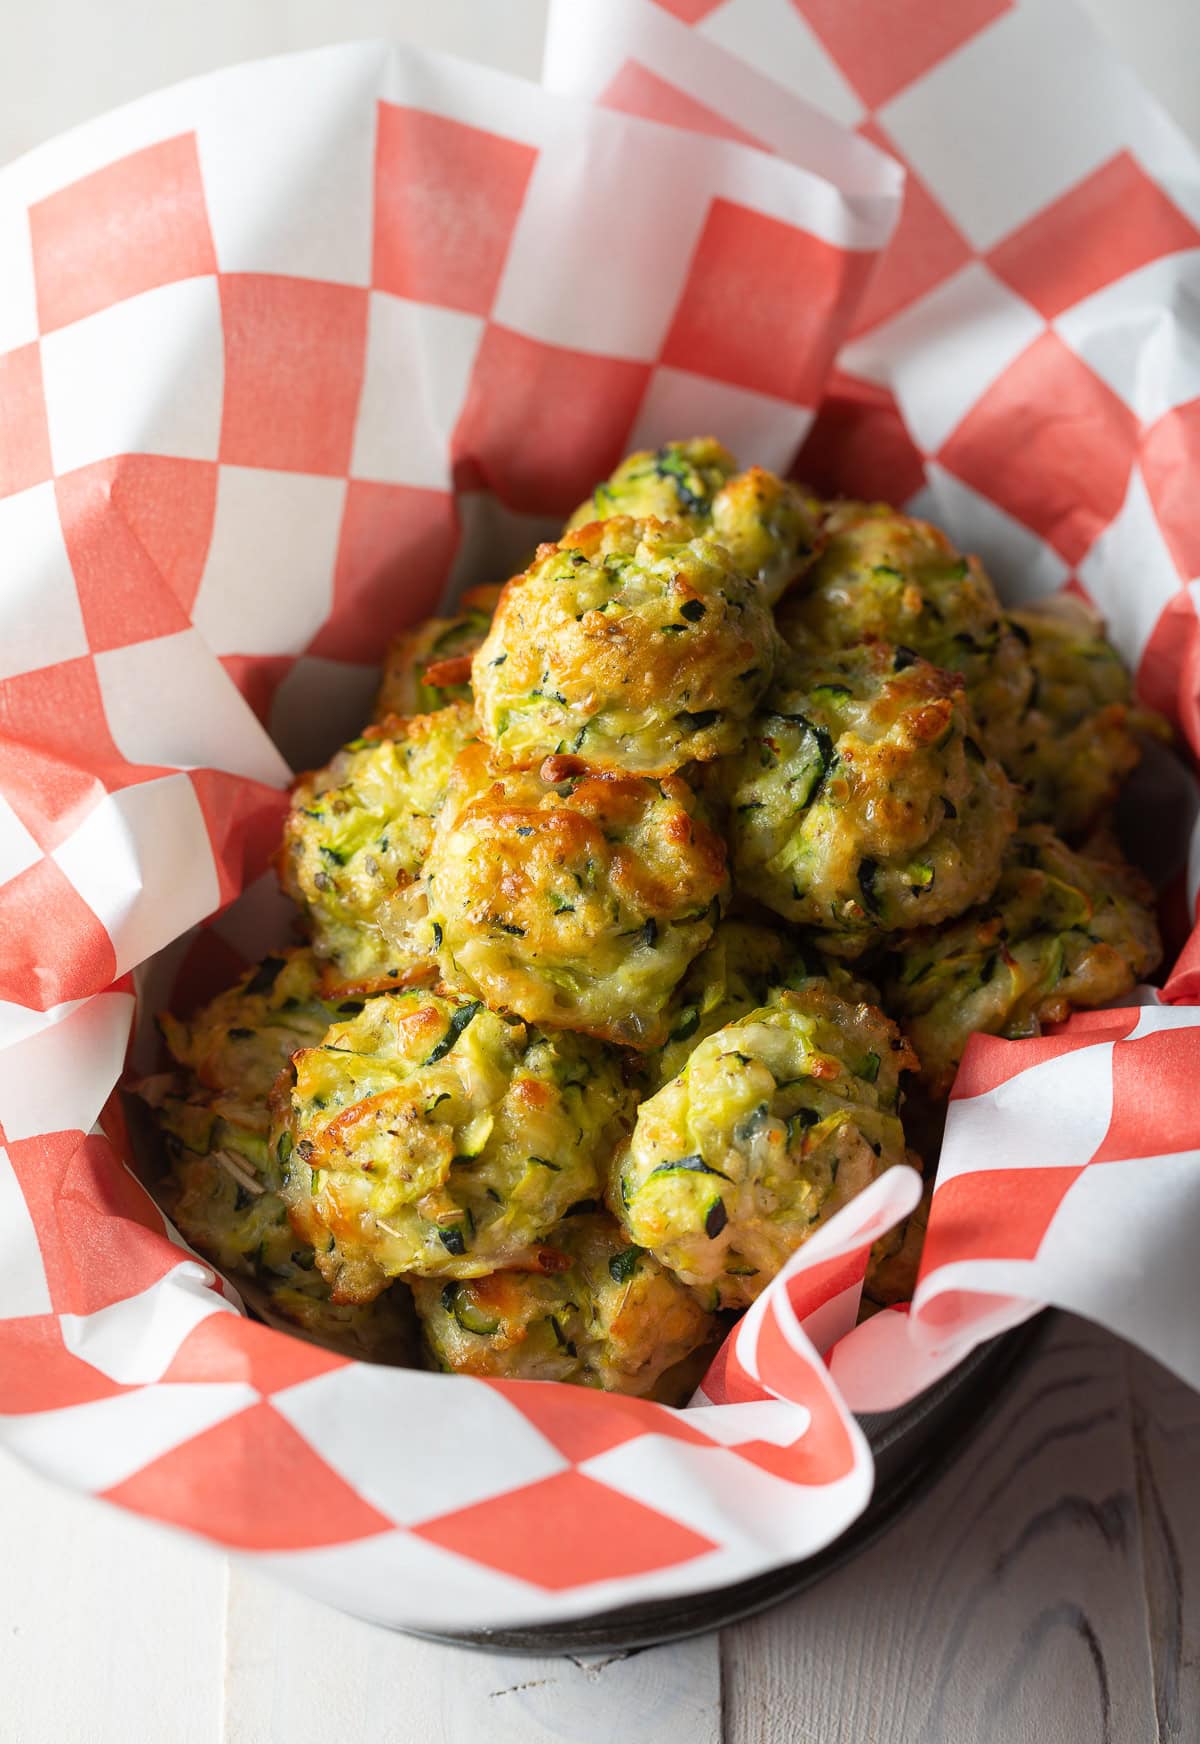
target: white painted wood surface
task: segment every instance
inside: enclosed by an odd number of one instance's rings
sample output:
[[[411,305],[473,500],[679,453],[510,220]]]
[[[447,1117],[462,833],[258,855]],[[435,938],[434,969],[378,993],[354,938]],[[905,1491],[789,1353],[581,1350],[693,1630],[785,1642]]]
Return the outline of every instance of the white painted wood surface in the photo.
[[[1193,1472],[1200,1452],[1200,1408],[1192,1395],[1087,1323],[1063,1321],[994,1419],[940,1484],[870,1551],[782,1611],[727,1631],[722,1645],[728,1744],[790,1744],[811,1738],[825,1744],[962,1744],[1064,1744],[1200,1738],[1195,1685],[1184,1694],[1178,1667],[1200,1648],[1200,1556],[1180,1555],[1185,1532],[1196,1551],[1200,1504]],[[1145,1517],[1145,1497],[1164,1482],[1171,1495],[1164,1526]],[[1135,1428],[1135,1385],[1153,1399],[1153,1427]],[[1155,1443],[1173,1433],[1175,1465],[1168,1473]]]
[[[470,1654],[375,1629],[300,1597],[210,1551],[53,1487],[0,1457],[0,1741],[17,1744],[325,1744],[610,1744],[627,1732],[665,1744],[1196,1744],[1200,1717],[1200,1398],[1100,1330],[1064,1318],[957,1465],[874,1546],[809,1592],[761,1617],[694,1641],[626,1656],[543,1659]]]
[[[1195,1744],[1200,1738],[1200,1399],[1102,1333],[1067,1320],[962,1461],[878,1544],[809,1594],[720,1636],[621,1658],[542,1660],[471,1655],[388,1634],[297,1597],[198,1545],[57,1489],[0,1454],[0,1744],[499,1744],[610,1744],[632,1734],[659,1744]],[[536,68],[543,0],[155,0],[0,0],[0,160],[139,93],[230,61],[357,36],[398,35],[530,73]],[[1195,0],[1086,0],[1089,8],[1192,135],[1200,137],[1200,9]]]
[[[240,1570],[230,1577],[225,1680],[225,1728],[220,1744],[261,1744],[265,1740],[340,1739],[386,1744],[576,1744],[612,1744],[622,1716],[636,1716],[640,1735],[659,1744],[721,1744],[719,1654],[715,1636],[660,1651],[590,1659],[509,1657],[469,1653],[367,1627]],[[296,1651],[296,1644],[320,1642],[317,1652]]]
[[[221,1736],[228,1562],[97,1502],[57,1488],[2,1453],[0,1463],[0,1739],[5,1744],[210,1744]]]

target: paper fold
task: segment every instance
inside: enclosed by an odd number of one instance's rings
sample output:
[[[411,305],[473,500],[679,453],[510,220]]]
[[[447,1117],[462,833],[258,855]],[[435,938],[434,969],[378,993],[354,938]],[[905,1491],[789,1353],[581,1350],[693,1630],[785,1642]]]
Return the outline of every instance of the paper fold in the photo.
[[[916,1177],[897,1168],[820,1230],[739,1325],[690,1411],[532,1383],[490,1383],[356,1364],[244,1318],[232,1290],[181,1245],[131,1171],[116,1082],[135,1018],[176,977],[243,961],[272,924],[269,877],[287,775],[359,728],[385,637],[469,581],[495,580],[632,446],[711,429],[750,461],[799,468],[823,488],[884,495],[931,513],[1023,597],[1069,581],[1097,599],[1145,693],[1200,747],[1199,519],[1180,482],[1200,441],[1192,292],[1200,254],[1200,173],[1189,149],[1073,15],[1056,6],[1004,8],[971,25],[929,3],[920,30],[881,11],[870,42],[824,8],[708,5],[694,28],[641,0],[560,0],[551,10],[545,90],[469,64],[379,44],[353,44],[195,79],[52,142],[0,175],[0,233],[14,239],[0,311],[0,529],[9,561],[0,601],[0,1442],[62,1480],[256,1558],[306,1590],[389,1624],[463,1628],[557,1619],[723,1585],[810,1554],[845,1531],[871,1495],[871,1454],[852,1413],[908,1399],[981,1338],[1054,1300],[1114,1326],[1200,1385],[1190,1347],[1200,1134],[1195,1128],[1200,945],[1187,943],[1160,1002],[1087,1017],[1033,1043],[972,1042],[956,1091],[915,1304],[852,1329],[869,1243],[912,1208]],[[986,70],[1032,52],[1042,97],[1073,90],[1074,109],[1020,99]],[[833,101],[835,122],[800,99],[800,88]],[[217,911],[200,947],[183,936]]]

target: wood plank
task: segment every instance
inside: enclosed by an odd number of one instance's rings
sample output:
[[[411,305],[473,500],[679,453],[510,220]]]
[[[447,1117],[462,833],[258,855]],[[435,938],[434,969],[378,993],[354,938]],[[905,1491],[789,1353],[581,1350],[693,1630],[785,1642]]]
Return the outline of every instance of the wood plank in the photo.
[[[1157,1720],[1160,1740],[1192,1744],[1200,1735],[1200,1396],[1143,1354],[1129,1348],[1125,1355],[1131,1390],[1147,1599],[1150,1617]]]
[[[234,1564],[229,1584],[223,1744],[259,1744],[325,1738],[392,1744],[611,1744],[635,1716],[638,1735],[659,1744],[720,1744],[719,1644],[716,1635],[663,1649],[591,1659],[500,1656],[444,1647],[357,1622]]]
[[[1130,1399],[1122,1348],[1110,1336],[1080,1321],[1065,1318],[961,1461],[875,1546],[809,1593],[764,1617],[730,1629],[722,1636],[728,1744],[1046,1744],[1130,1744],[1157,1736]],[[1183,1482],[1187,1473],[1167,1471],[1156,1445],[1154,1469]]]
[[[0,1736],[14,1744],[103,1744],[141,1740],[175,1744],[215,1744],[219,1737],[226,1559],[111,1507],[63,1489],[35,1475],[9,1455],[0,1452],[0,1541],[4,1548],[4,1578],[0,1585]]]

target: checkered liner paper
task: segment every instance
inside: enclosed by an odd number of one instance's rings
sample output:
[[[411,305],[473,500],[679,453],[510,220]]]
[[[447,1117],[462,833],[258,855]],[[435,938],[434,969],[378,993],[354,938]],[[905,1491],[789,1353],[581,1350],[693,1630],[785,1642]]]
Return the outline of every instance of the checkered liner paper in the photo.
[[[976,1037],[957,1080],[916,1302],[851,1331],[869,1244],[916,1203],[916,1174],[895,1168],[817,1233],[739,1325],[687,1411],[544,1384],[460,1379],[351,1363],[244,1317],[236,1294],[182,1244],[132,1174],[115,1085],[154,987],[197,958],[217,973],[253,954],[272,918],[268,865],[290,773],[360,725],[381,641],[466,580],[493,579],[631,446],[702,430],[825,488],[886,496],[928,513],[987,561],[1011,598],[1074,585],[1101,605],[1145,695],[1200,749],[1200,334],[1200,162],[1076,13],[1049,0],[717,0],[562,0],[552,13],[544,88],[409,50],[362,44],[236,69],[156,96],[40,149],[0,177],[0,1124],[0,1444],[62,1481],[240,1551],[311,1592],[387,1623],[467,1627],[551,1619],[721,1585],[811,1553],[840,1535],[870,1498],[871,1456],[853,1415],[913,1396],[981,1339],[1053,1301],[1104,1321],[1199,1385],[1200,935],[1192,932],[1200,852],[1168,892],[1182,949],[1164,991],[1023,1044]],[[212,916],[199,951],[184,936]]]

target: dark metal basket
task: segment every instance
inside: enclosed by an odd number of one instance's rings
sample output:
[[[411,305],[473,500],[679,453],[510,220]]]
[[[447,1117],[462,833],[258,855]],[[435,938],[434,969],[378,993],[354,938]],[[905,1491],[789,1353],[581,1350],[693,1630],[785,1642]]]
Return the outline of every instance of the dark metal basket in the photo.
[[[868,1509],[847,1533],[818,1555],[719,1589],[611,1609],[566,1622],[465,1632],[406,1631],[433,1640],[497,1652],[539,1654],[610,1652],[658,1645],[720,1628],[762,1611],[812,1585],[873,1542],[908,1503],[927,1491],[985,1422],[1010,1380],[1029,1358],[1050,1317],[1044,1314],[972,1351],[950,1374],[903,1407],[888,1413],[859,1417],[876,1462],[876,1486]]]

